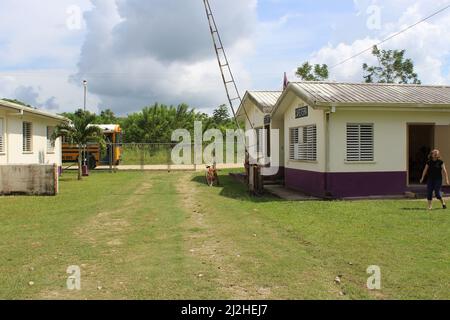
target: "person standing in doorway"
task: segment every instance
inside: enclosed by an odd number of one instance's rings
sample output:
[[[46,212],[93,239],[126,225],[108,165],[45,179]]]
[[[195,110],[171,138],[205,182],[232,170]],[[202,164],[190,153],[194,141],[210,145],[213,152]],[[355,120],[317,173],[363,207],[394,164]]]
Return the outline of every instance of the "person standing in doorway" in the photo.
[[[440,152],[439,150],[433,150],[430,154],[421,178],[420,183],[424,183],[426,176],[428,176],[427,189],[428,209],[432,210],[433,191],[437,199],[441,201],[443,209],[447,209],[447,206],[444,199],[443,200],[441,189],[442,189],[443,177],[445,177],[447,185],[450,185],[449,180],[448,174],[444,163],[441,159]]]

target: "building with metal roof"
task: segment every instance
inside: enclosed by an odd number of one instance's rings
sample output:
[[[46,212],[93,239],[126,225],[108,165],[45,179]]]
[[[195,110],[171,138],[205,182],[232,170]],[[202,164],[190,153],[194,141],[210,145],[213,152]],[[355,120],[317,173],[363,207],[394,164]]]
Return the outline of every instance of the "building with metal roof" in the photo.
[[[277,102],[282,94],[282,91],[247,91],[242,100],[242,102],[237,112],[237,116],[240,121],[245,121],[247,129],[260,127],[264,127],[264,118],[272,113]]]
[[[277,101],[270,116],[270,130],[280,130],[280,141],[270,141],[272,156],[278,149],[280,156],[279,167],[284,173],[286,187],[315,196],[337,198],[349,198],[404,195],[406,191],[418,184],[429,152],[435,148],[440,149],[443,159],[450,159],[450,86],[444,86],[317,82],[294,82],[289,84]]]
[[[64,117],[30,107],[2,100],[0,100],[0,165],[18,165],[41,164],[54,164],[61,166],[62,162],[61,145],[61,139],[53,141],[52,137],[55,127],[64,121],[69,121]]]
[[[392,84],[343,83],[325,82],[295,82],[290,84],[290,90],[293,90],[309,104],[317,106],[339,106],[343,105],[348,106],[356,105],[383,106],[389,105],[399,107],[404,106],[408,107],[415,106],[421,107],[424,106],[437,107],[450,105],[450,86],[434,86],[416,85]]]

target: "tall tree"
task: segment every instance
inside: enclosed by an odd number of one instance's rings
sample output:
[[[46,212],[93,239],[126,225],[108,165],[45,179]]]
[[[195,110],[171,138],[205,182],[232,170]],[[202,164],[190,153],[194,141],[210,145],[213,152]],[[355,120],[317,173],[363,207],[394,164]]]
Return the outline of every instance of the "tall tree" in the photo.
[[[108,109],[101,111],[100,115],[97,117],[96,122],[96,123],[101,124],[116,124],[120,121],[119,120],[116,116],[112,110]]]
[[[205,119],[205,115],[197,112],[186,104],[182,104],[176,107],[158,104],[152,106],[143,108],[141,112],[131,114],[122,122],[124,133],[124,141],[132,143],[166,143],[171,141],[171,137],[173,130],[182,128],[191,131],[194,129],[194,122],[197,120],[202,121]]]
[[[366,83],[391,83],[406,84],[410,83],[417,84],[421,84],[421,82],[418,78],[418,74],[414,70],[414,64],[412,60],[405,57],[406,50],[381,50],[375,45],[371,53],[377,58],[379,63],[378,66],[370,66],[366,63],[363,64],[363,69],[365,73],[364,77]]]
[[[222,105],[213,111],[213,120],[215,124],[220,125],[227,123],[230,121],[230,114],[227,105]]]
[[[323,81],[328,79],[329,78],[329,74],[328,65],[324,64],[320,65],[321,64],[312,65],[308,62],[305,62],[302,66],[298,67],[296,74],[296,75],[304,81]]]
[[[102,130],[99,127],[91,125],[95,122],[96,115],[87,111],[79,110],[73,114],[67,115],[71,121],[69,122],[65,122],[57,126],[54,133],[53,138],[55,140],[59,137],[65,137],[66,141],[71,144],[77,145],[79,154],[78,159],[78,180],[82,180],[82,160],[83,148],[90,142],[96,142],[102,145],[105,144]]]

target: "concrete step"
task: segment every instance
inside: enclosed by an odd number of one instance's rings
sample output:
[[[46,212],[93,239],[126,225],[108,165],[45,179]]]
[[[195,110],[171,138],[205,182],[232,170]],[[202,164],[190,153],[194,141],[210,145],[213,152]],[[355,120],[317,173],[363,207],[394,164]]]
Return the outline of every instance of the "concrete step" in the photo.
[[[264,185],[277,185],[284,186],[285,183],[284,180],[264,180]]]

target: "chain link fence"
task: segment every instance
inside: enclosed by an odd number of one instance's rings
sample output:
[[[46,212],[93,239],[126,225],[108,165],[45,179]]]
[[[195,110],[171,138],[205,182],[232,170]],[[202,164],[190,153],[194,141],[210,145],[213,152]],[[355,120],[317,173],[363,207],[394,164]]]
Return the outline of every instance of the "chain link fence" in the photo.
[[[245,160],[245,145],[234,145],[229,151],[225,144],[206,144],[196,150],[197,146],[194,144],[181,145],[176,143],[122,143],[120,144],[107,144],[106,149],[101,152],[97,162],[97,169],[122,170],[120,169],[139,170],[195,170],[204,168],[204,166],[213,164],[215,161],[221,168],[243,168]],[[179,158],[184,158],[181,164]],[[178,149],[174,152],[175,146]],[[176,158],[173,157],[173,152]]]

